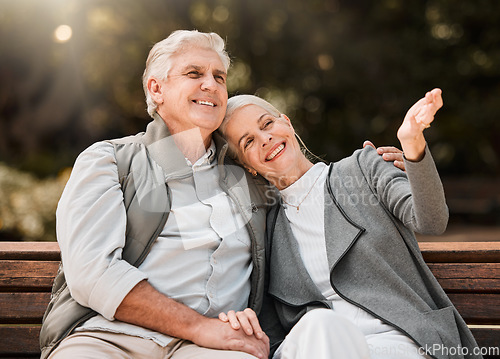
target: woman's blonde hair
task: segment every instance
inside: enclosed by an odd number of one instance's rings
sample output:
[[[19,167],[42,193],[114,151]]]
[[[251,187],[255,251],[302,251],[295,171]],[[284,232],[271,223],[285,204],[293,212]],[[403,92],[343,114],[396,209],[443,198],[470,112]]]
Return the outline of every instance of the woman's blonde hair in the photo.
[[[222,135],[223,137],[227,138],[226,133],[226,128],[228,123],[233,115],[237,110],[249,105],[255,105],[265,110],[273,116],[275,117],[279,117],[283,114],[279,110],[266,100],[254,95],[237,95],[228,99],[226,114],[218,130]],[[310,160],[319,160],[324,162],[324,160],[312,153],[303,142],[299,135],[295,131],[295,135],[305,156]],[[238,152],[234,145],[228,141],[228,155],[237,161],[241,164],[243,164],[238,155]]]

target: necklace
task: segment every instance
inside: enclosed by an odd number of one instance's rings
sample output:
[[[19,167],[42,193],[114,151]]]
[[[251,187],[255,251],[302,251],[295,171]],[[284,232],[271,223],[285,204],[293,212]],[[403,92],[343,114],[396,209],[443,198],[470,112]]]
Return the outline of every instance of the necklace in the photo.
[[[282,199],[285,204],[296,208],[297,210],[297,212],[299,212],[300,206],[305,200],[311,192],[317,182],[321,176],[321,175],[323,172],[323,170],[322,170],[315,180],[311,187],[304,197],[302,199],[297,205],[292,204],[288,202],[281,196]]]

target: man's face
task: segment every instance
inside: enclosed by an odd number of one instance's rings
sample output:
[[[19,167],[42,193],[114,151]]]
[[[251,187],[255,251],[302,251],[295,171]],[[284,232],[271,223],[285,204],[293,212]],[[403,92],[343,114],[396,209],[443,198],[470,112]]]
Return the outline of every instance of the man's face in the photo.
[[[223,64],[218,54],[213,50],[197,47],[189,47],[172,58],[172,65],[166,80],[160,80],[161,91],[158,112],[166,122],[172,134],[195,128],[199,128],[203,136],[209,135],[219,127],[225,114],[228,96],[226,85],[226,72]]]

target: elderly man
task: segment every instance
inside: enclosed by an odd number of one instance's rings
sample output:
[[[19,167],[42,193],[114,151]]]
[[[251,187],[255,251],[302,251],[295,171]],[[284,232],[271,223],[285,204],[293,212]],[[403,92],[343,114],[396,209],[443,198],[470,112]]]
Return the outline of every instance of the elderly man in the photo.
[[[62,268],[54,284],[54,294],[45,316],[41,334],[42,358],[187,358],[265,358],[269,352],[269,340],[263,332],[248,335],[215,318],[221,312],[249,308],[260,311],[263,286],[263,244],[266,209],[265,183],[260,184],[225,157],[227,145],[212,132],[218,128],[225,114],[227,98],[226,77],[230,60],[224,49],[224,42],[217,34],[192,31],[177,31],[153,47],[148,57],[143,78],[149,113],[153,118],[144,133],[120,139],[96,143],[80,154],[60,201],[57,212],[57,235],[62,255]]]

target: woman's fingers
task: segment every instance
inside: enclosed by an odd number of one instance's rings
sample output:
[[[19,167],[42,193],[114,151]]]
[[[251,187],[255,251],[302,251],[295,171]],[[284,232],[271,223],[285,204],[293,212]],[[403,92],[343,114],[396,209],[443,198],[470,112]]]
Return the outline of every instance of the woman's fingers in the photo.
[[[402,150],[396,147],[392,146],[386,146],[376,147],[371,141],[367,140],[363,144],[363,148],[370,146],[376,149],[378,154],[381,155],[384,160],[388,162],[393,162],[396,167],[404,171],[405,171],[404,159]]]
[[[423,129],[429,128],[434,119],[434,116],[438,110],[442,107],[443,103],[442,97],[441,95],[442,93],[441,89],[436,88],[431,91],[427,92],[423,100],[417,102],[415,110],[415,119],[417,123],[423,126]]]
[[[229,320],[226,314],[227,313],[221,312],[218,317],[219,317],[220,320],[224,322],[228,322]]]
[[[364,148],[368,146],[370,146],[374,148],[375,150],[376,148],[375,146],[371,141],[367,140],[365,141],[364,142],[362,147]]]
[[[243,311],[243,312],[249,323],[252,329],[248,331],[244,329],[247,334],[251,334],[253,333],[258,339],[262,339],[264,335],[264,333],[262,329],[261,328],[258,318],[256,314],[252,309],[248,308]]]
[[[265,338],[265,334],[261,328],[258,318],[254,311],[247,307],[244,311],[240,311],[236,312],[232,310],[227,313],[223,313],[223,312],[219,314],[219,319],[224,322],[228,322],[234,330],[239,330],[240,328],[248,335],[255,335],[259,339]]]
[[[240,322],[235,312],[235,311],[232,310],[227,313],[228,320],[232,328],[236,330],[240,329],[241,325],[240,326]]]
[[[403,152],[395,147],[388,152],[384,152],[382,155],[383,159],[388,162],[393,162],[394,166],[395,166],[403,171],[405,171],[404,157]]]
[[[381,155],[389,154],[390,155],[397,155],[402,154],[403,151],[400,149],[396,147],[392,146],[382,146],[377,148],[377,152]]]

